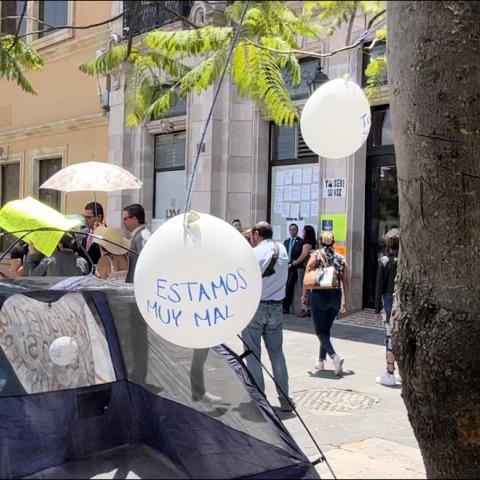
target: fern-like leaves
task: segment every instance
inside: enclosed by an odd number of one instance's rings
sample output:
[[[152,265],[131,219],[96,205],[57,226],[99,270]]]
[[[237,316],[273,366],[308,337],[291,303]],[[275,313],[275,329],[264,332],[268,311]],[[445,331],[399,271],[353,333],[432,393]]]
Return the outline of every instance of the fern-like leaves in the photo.
[[[43,61],[37,52],[20,39],[15,39],[14,35],[5,35],[0,37],[0,78],[5,78],[16,82],[25,92],[36,95],[36,91],[24,75],[22,71],[22,67],[26,69],[35,70],[41,70],[43,67]]]

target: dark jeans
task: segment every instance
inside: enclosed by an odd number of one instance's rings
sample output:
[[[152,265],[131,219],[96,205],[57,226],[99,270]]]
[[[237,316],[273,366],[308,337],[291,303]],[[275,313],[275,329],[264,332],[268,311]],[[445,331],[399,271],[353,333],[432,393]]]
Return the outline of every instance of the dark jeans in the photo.
[[[392,351],[393,347],[392,346],[392,337],[390,320],[393,304],[393,294],[385,294],[383,300],[384,305],[383,306],[385,313],[384,327],[385,333],[385,342],[386,350],[387,354]]]
[[[340,309],[341,299],[341,289],[333,290],[312,290],[310,294],[310,307],[312,320],[314,324],[316,334],[320,341],[320,352],[319,357],[322,361],[326,359],[327,354],[331,357],[336,353],[331,342],[330,334],[333,323]]]
[[[285,297],[283,301],[283,310],[289,312],[293,299],[295,285],[298,279],[298,275],[297,268],[291,267],[288,272],[288,276],[286,286]]]

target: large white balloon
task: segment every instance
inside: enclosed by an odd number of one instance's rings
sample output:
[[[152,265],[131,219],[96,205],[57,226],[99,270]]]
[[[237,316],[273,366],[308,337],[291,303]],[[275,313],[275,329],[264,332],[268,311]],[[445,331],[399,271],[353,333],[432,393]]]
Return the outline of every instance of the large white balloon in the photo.
[[[262,287],[261,272],[252,248],[243,236],[229,224],[216,217],[202,213],[190,225],[191,236],[186,233],[183,224],[183,214],[170,219],[156,230],[142,250],[136,265],[134,283],[136,302],[143,317],[150,327],[163,338],[177,345],[193,348],[203,348],[217,345],[240,333],[253,317],[260,299]]]
[[[300,124],[302,136],[309,148],[320,156],[332,159],[342,158],[350,155],[357,151],[365,142],[369,133],[371,121],[370,106],[361,88],[354,82],[346,78],[331,80],[320,86],[308,100],[302,111]]]
[[[50,346],[49,351],[49,355],[52,361],[56,364],[60,366],[65,366],[70,364],[74,362],[78,355],[78,346],[75,340],[68,336],[64,336],[58,338],[54,340]]]

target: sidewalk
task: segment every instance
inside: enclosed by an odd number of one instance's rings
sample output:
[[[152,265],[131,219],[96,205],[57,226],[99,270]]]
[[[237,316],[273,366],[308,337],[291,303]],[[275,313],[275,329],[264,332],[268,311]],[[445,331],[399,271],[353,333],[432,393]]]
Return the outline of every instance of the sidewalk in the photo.
[[[345,360],[343,378],[334,376],[332,361],[327,360],[325,372],[314,372],[313,366],[318,353],[318,343],[310,320],[286,315],[284,329],[284,350],[289,371],[291,393],[297,405],[297,409],[323,451],[338,478],[426,478],[420,452],[408,419],[400,388],[388,388],[376,384],[375,378],[383,373],[384,362],[383,330],[378,324],[369,325],[369,311],[363,311],[335,322],[332,334],[334,346]],[[319,456],[312,441],[298,419],[294,414],[280,412],[279,414],[292,435],[307,456],[313,460]],[[279,405],[273,383],[266,375],[267,395],[272,405]],[[325,464],[320,464],[316,468],[323,479],[332,478]],[[230,345],[236,352],[241,352],[242,348],[239,341]],[[270,363],[263,347],[265,365],[271,371]]]

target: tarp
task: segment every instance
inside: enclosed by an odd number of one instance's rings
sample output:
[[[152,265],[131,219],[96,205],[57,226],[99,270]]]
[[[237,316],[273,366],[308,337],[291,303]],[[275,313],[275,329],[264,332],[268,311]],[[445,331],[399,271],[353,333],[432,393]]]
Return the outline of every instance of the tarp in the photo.
[[[71,283],[69,290],[48,289],[60,279],[42,278],[14,282],[0,281],[0,477],[65,478],[83,478],[109,474],[125,478],[129,471],[143,478],[319,478],[314,468],[298,447],[235,353],[223,346],[212,349],[193,350],[172,345],[159,337],[147,327],[138,311],[131,285],[114,286],[114,283],[87,278],[84,282]],[[53,338],[60,336],[71,336],[79,346],[78,360],[64,367],[53,364],[47,353]],[[210,392],[213,402],[206,399],[205,392]]]

